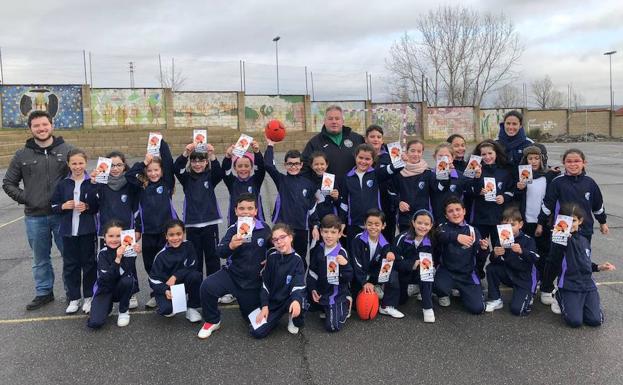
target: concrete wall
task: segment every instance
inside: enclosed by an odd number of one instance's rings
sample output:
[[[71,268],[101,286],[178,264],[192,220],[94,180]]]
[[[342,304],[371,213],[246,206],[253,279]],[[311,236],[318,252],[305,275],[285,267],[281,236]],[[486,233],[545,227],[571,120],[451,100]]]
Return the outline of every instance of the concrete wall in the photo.
[[[427,127],[424,131],[424,138],[427,140],[445,140],[450,134],[457,133],[463,135],[467,141],[475,140],[475,112],[473,107],[427,107]]]
[[[539,129],[543,133],[547,133],[556,136],[567,133],[567,110],[528,110],[524,112],[524,126],[526,130],[526,134],[530,135],[530,130]]]
[[[302,95],[285,95],[273,96],[259,95],[245,95],[245,107],[244,111],[246,131],[262,131],[270,119],[277,119],[283,122],[287,129],[297,131],[305,131],[305,97]]]
[[[600,111],[579,111],[571,112],[571,116],[569,120],[569,133],[572,135],[579,135],[587,133],[591,133],[605,135],[609,134],[609,110],[602,110]]]

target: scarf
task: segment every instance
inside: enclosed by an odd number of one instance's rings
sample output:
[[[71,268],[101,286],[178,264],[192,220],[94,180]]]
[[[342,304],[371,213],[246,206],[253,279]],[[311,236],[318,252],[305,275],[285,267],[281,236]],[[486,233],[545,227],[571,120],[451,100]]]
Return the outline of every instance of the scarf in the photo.
[[[127,180],[123,174],[122,175],[115,177],[111,175],[109,175],[108,180],[108,186],[111,190],[115,191],[119,191],[127,184]]]
[[[407,162],[406,161],[405,166],[400,172],[400,174],[405,177],[415,176],[421,174],[428,169],[428,165],[426,161],[422,160],[419,162],[414,164],[412,163]]]

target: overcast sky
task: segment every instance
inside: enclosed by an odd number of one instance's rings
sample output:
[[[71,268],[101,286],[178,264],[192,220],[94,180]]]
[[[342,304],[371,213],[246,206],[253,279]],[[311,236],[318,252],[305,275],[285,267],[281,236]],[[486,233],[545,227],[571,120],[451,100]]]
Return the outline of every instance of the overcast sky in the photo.
[[[385,60],[391,45],[406,31],[412,31],[417,17],[435,7],[440,3],[391,0],[368,2],[345,0],[328,2],[197,0],[175,1],[111,0],[96,2],[77,0],[56,0],[52,2],[22,0],[3,3],[0,11],[0,46],[2,50],[5,83],[84,83],[82,49],[92,53],[90,70],[87,75],[96,87],[129,86],[128,61],[134,61],[136,86],[158,86],[158,53],[162,55],[165,71],[172,57],[186,78],[185,89],[236,90],[240,89],[239,60],[246,60],[246,87],[248,93],[275,93],[275,45],[271,38],[279,36],[280,89],[282,93],[305,93],[305,65],[313,75],[316,99],[329,99],[342,97],[361,98],[366,96],[365,71],[373,74],[373,98],[383,98],[384,91]],[[523,1],[482,0],[460,2],[481,11],[503,12],[512,18],[525,49],[518,67],[518,86],[549,74],[566,96],[568,83],[590,104],[609,104],[609,61],[604,52],[612,50],[620,51],[612,57],[614,97],[623,105],[623,8],[619,1],[607,0],[597,2],[583,1],[532,0]],[[307,89],[311,93],[310,75]]]

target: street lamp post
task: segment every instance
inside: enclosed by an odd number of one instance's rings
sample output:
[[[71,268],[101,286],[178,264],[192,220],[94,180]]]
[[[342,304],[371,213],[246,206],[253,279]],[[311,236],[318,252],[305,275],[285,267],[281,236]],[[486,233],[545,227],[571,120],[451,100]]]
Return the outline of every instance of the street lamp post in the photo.
[[[612,55],[616,54],[618,52],[613,50],[614,51],[608,51],[603,54],[609,57],[609,70],[610,92],[610,104],[611,110],[610,108],[609,130],[609,135],[612,136],[612,129],[613,117],[612,117],[614,109],[613,93],[612,84]]]
[[[277,37],[273,38],[273,42],[275,42],[276,62],[276,69],[277,89],[277,95],[281,94],[280,93],[279,84],[279,71],[278,52],[278,41],[280,40],[280,36],[275,36]]]

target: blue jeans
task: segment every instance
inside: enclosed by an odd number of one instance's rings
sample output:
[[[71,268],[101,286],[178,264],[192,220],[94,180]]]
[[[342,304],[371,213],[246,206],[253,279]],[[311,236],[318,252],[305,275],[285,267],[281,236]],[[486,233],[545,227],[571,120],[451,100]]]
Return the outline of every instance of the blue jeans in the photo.
[[[51,258],[52,236],[58,249],[62,253],[62,238],[59,234],[60,219],[60,215],[51,215],[47,216],[25,216],[26,231],[29,244],[33,252],[32,270],[35,283],[36,296],[43,296],[52,293],[54,284],[54,273]]]

